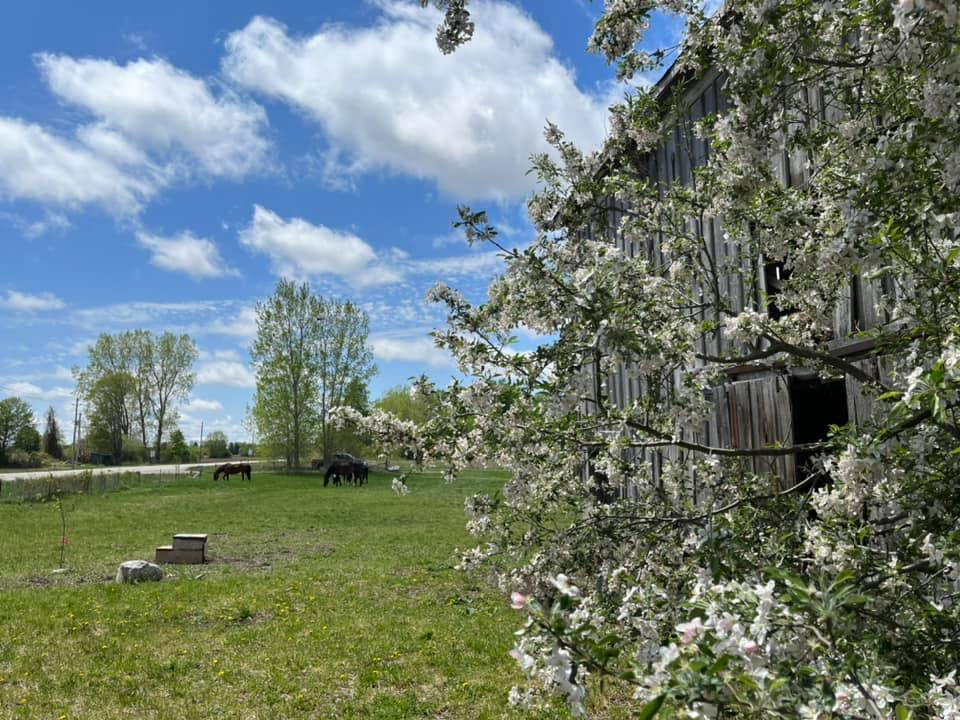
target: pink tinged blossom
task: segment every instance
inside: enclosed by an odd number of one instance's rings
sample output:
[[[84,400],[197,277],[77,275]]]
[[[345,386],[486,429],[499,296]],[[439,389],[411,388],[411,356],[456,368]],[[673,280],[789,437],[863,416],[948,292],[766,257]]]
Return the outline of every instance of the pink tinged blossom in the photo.
[[[523,672],[528,674],[533,668],[535,664],[534,658],[526,653],[518,647],[514,647],[509,653],[519,664]]]
[[[526,596],[521,593],[517,592],[511,592],[511,603],[510,608],[517,610],[521,610],[526,606],[527,600]]]
[[[704,628],[701,618],[696,617],[691,621],[686,623],[682,623],[676,626],[677,633],[680,633],[680,642],[684,645],[688,645],[695,641]]]

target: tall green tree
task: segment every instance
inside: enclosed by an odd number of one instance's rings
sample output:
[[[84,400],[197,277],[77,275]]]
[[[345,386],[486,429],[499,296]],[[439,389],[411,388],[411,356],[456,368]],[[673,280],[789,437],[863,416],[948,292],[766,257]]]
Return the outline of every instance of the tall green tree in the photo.
[[[408,420],[420,425],[426,422],[430,415],[430,405],[426,397],[419,393],[415,392],[413,388],[407,385],[401,385],[389,389],[374,403],[375,407],[386,412],[402,420]]]
[[[349,302],[320,300],[320,328],[317,352],[320,385],[319,389],[322,450],[325,460],[332,451],[333,427],[328,421],[329,410],[340,405],[353,405],[346,401],[351,390],[355,395],[361,389],[365,390],[367,381],[376,373],[372,352],[367,342],[369,331],[369,322],[366,313],[359,307]]]
[[[33,426],[34,420],[32,409],[28,403],[18,397],[11,397],[0,401],[0,463],[7,463],[7,452],[12,448],[21,432],[26,428]]]
[[[318,405],[320,382],[320,366],[317,350],[320,341],[322,308],[320,299],[312,294],[308,285],[280,279],[273,296],[257,305],[257,336],[250,351],[257,378],[257,388],[251,413],[261,442],[283,452],[289,468],[299,466],[302,453],[306,450],[319,425]]]
[[[197,356],[196,343],[187,335],[178,335],[168,332],[158,336],[144,330],[133,330],[114,335],[102,333],[90,349],[87,366],[76,373],[81,391],[88,403],[94,404],[94,415],[102,422],[108,436],[113,439],[116,428],[123,428],[127,437],[136,431],[144,447],[148,447],[148,432],[153,432],[155,453],[158,458],[164,431],[176,420],[176,404],[188,395],[194,384],[192,368]],[[94,393],[94,388],[99,381],[112,376],[108,392],[103,385]],[[107,403],[102,407],[96,407],[95,399]],[[122,400],[115,395],[121,389],[125,394]],[[121,383],[117,376],[122,374],[124,378]]]
[[[150,405],[155,432],[155,451],[158,458],[164,429],[176,421],[176,404],[188,396],[195,382],[195,374],[191,371],[198,354],[196,345],[192,338],[187,334],[178,335],[166,332],[152,342],[152,358],[146,374],[148,387],[150,392]],[[134,392],[139,381],[134,376]]]
[[[52,458],[59,459],[64,458],[62,433],[56,418],[54,409],[51,405],[48,409],[46,416],[46,421],[42,444],[43,451]]]
[[[221,431],[212,431],[205,440],[206,451],[207,455],[212,458],[225,458],[230,456],[230,451],[228,447],[227,436]]]
[[[112,372],[97,378],[86,392],[87,400],[91,407],[88,424],[88,438],[92,447],[100,451],[110,450],[115,462],[121,462],[123,458],[123,441],[131,434],[133,405],[131,398],[135,383],[133,376],[125,372]]]
[[[31,424],[25,426],[18,432],[14,443],[14,447],[19,450],[29,453],[39,452],[41,448],[41,436],[37,429]]]
[[[79,390],[87,405],[88,443],[98,451],[112,453],[117,463],[122,460],[123,438],[131,434],[135,397],[133,345],[130,341],[130,333],[109,334],[103,332],[89,349],[86,368],[75,370]]]
[[[172,459],[177,462],[182,462],[188,460],[190,456],[190,451],[187,445],[183,434],[180,429],[176,429],[170,434],[169,448],[170,454]]]
[[[261,440],[268,445],[282,450],[291,466],[299,465],[302,454],[319,437],[325,458],[331,450],[333,427],[326,422],[329,409],[344,403],[351,385],[355,396],[375,371],[370,350],[367,344],[368,320],[363,310],[349,302],[329,301],[314,295],[307,285],[281,279],[273,297],[257,306],[258,333],[251,352],[257,375],[257,391],[252,412]]]
[[[121,341],[128,350],[130,362],[129,371],[134,380],[133,391],[133,403],[137,429],[144,449],[148,447],[147,436],[152,424],[152,402],[153,394],[152,371],[154,366],[156,345],[153,335],[148,331],[138,329],[121,334]]]

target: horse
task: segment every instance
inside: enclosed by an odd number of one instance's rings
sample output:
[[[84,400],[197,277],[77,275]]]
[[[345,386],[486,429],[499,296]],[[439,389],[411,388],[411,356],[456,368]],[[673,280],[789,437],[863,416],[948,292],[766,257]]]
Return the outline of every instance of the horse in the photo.
[[[364,484],[368,482],[368,477],[369,467],[367,462],[362,460],[354,461],[352,470],[355,484],[358,485]]]
[[[354,478],[354,463],[352,460],[340,459],[334,459],[331,462],[324,476],[324,488],[329,484],[331,477],[335,478],[334,482],[335,486],[340,486],[343,481],[352,481]]]
[[[233,474],[240,474],[242,479],[251,480],[252,473],[250,464],[235,464],[227,463],[217,467],[214,472],[213,477],[214,481],[218,480],[221,473],[226,480]]]

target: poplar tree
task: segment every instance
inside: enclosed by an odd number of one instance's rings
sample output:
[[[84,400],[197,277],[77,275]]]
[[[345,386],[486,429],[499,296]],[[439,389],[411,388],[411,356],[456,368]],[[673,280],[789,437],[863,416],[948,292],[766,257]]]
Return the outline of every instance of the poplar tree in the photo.
[[[51,405],[48,409],[46,416],[46,422],[42,445],[43,451],[52,458],[58,459],[63,459],[62,434],[55,413],[54,409]]]
[[[320,299],[312,294],[307,283],[300,284],[283,279],[278,282],[274,295],[256,306],[257,336],[250,351],[256,374],[257,384],[252,413],[260,441],[282,452],[290,469],[300,466],[301,455],[308,447],[320,424],[318,411],[320,370],[316,349],[319,342],[321,307]]]

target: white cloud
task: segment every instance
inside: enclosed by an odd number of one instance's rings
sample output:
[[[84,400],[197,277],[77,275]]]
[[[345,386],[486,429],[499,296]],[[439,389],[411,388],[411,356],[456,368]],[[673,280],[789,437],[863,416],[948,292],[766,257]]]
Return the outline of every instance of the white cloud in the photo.
[[[72,369],[61,366],[57,366],[50,376],[58,380],[73,381],[75,380]]]
[[[279,276],[304,277],[326,274],[339,275],[361,285],[369,285],[400,280],[400,275],[377,263],[377,256],[372,247],[356,235],[313,224],[300,218],[285,220],[275,213],[256,204],[251,224],[240,232],[240,242],[253,250],[266,254],[271,260],[274,270]]]
[[[60,387],[56,387],[48,389],[44,389],[32,383],[23,381],[6,383],[3,387],[5,394],[26,399],[48,401],[61,400],[73,397],[74,393],[73,388]]]
[[[183,232],[171,237],[164,237],[141,232],[136,235],[140,244],[151,251],[150,263],[161,269],[184,273],[196,278],[235,276],[239,274],[236,270],[228,266],[221,257],[216,245],[210,240],[199,238],[188,232]]]
[[[53,230],[64,231],[72,227],[72,224],[64,214],[57,212],[46,212],[42,219],[27,223],[22,225],[24,236],[31,239],[37,238]]]
[[[221,412],[224,410],[223,406],[219,401],[196,398],[192,398],[182,407],[185,411],[193,413],[206,413]]]
[[[142,161],[141,149],[167,156],[184,153],[199,165],[204,174],[212,176],[238,177],[263,168],[270,144],[261,134],[267,123],[265,113],[259,105],[241,99],[228,90],[214,94],[207,83],[159,59],[141,59],[122,65],[107,60],[90,58],[76,59],[67,56],[42,53],[37,56],[37,63],[53,92],[65,100],[87,110],[99,119],[98,127],[88,131],[87,141],[116,160]]]
[[[201,360],[208,360],[212,359],[221,360],[227,360],[240,361],[240,353],[233,349],[225,349],[212,351],[204,350],[199,350],[198,355]]]
[[[96,340],[92,338],[87,338],[72,342],[66,350],[67,355],[72,357],[85,356],[88,354],[90,348],[95,344]]]
[[[381,335],[371,337],[369,342],[377,359],[389,362],[395,361],[420,363],[440,368],[447,367],[454,367],[455,363],[449,353],[437,347],[432,339],[428,337],[418,337]]]
[[[136,325],[146,325],[162,321],[168,329],[173,322],[183,321],[188,317],[217,313],[223,305],[215,301],[178,302],[165,303],[137,301],[77,310],[71,317],[77,325],[99,332],[106,326],[112,327]]]
[[[215,93],[205,80],[198,79],[160,59],[139,60],[122,65],[107,60],[40,53],[35,59],[52,92],[63,100],[90,113],[93,119],[76,127],[71,137],[13,117],[0,117],[0,195],[65,208],[99,205],[116,215],[135,215],[151,197],[178,177],[201,176],[236,178],[267,168],[270,145],[264,134],[268,122],[263,108],[225,89]],[[52,215],[27,229],[33,236],[69,223],[63,216]]]
[[[458,247],[462,247],[468,244],[462,232],[454,230],[444,235],[434,237],[431,243],[434,248],[440,248],[452,246]]]
[[[444,258],[412,259],[407,252],[394,247],[380,254],[356,235],[313,224],[301,218],[284,219],[267,209],[255,204],[252,223],[240,232],[240,243],[270,257],[275,274],[286,277],[305,278],[331,274],[347,279],[354,286],[360,288],[401,282],[407,275],[428,275],[439,279],[467,275],[490,275],[501,270],[503,263],[498,251],[478,252]],[[243,326],[249,330],[244,336],[255,335],[255,314],[251,308]]]
[[[235,361],[218,360],[202,364],[197,371],[196,382],[201,385],[223,385],[244,388],[252,388],[256,386],[256,379],[254,374],[247,365]]]
[[[414,274],[435,275],[442,278],[461,275],[473,275],[486,274],[491,275],[503,270],[503,259],[499,251],[489,251],[449,257],[421,260],[413,260],[408,263],[408,271]]]
[[[4,308],[22,312],[33,312],[64,309],[65,303],[50,292],[33,295],[13,290],[8,290],[5,298],[0,298],[0,308]]]
[[[211,334],[231,336],[250,340],[255,337],[257,332],[256,311],[253,306],[242,307],[236,315],[228,318],[218,318],[206,325],[195,329],[197,334]]]
[[[378,167],[436,181],[442,190],[458,197],[511,198],[529,193],[533,181],[527,174],[530,153],[547,149],[541,131],[548,119],[557,123],[579,145],[596,148],[604,134],[606,100],[578,90],[573,72],[554,56],[551,38],[527,15],[510,3],[477,1],[470,6],[482,31],[455,53],[445,57],[435,48],[434,35],[439,16],[407,2],[380,0],[383,17],[373,28],[324,27],[310,37],[294,37],[279,22],[260,16],[227,38],[224,72],[237,83],[300,109],[321,124],[328,138],[333,165],[346,175]]]
[[[35,124],[26,123],[18,119],[0,117],[0,194],[16,199],[25,199],[67,207],[76,207],[87,204],[99,204],[117,214],[135,213],[155,189],[155,184],[127,173],[81,144],[52,134]]]

